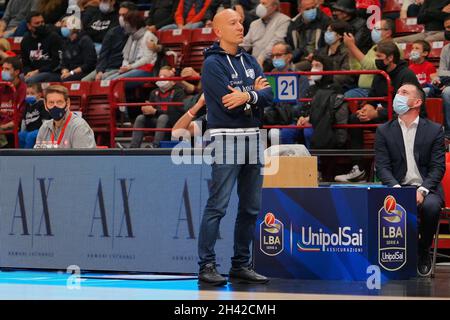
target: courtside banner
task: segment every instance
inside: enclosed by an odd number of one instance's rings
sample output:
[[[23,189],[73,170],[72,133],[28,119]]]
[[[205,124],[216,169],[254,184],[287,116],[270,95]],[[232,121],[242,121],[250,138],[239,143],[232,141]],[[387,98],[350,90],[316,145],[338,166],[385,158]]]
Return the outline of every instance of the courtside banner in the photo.
[[[73,265],[85,270],[99,270],[153,272],[198,273],[197,241],[200,222],[207,199],[211,173],[210,165],[174,165],[169,155],[142,155],[138,156],[96,155],[83,156],[66,155],[62,156],[1,156],[0,163],[0,267],[63,269]],[[216,244],[217,261],[221,266],[220,270],[225,273],[230,269],[230,258],[233,254],[233,231],[237,208],[237,196],[234,190],[227,213],[221,223],[220,236]]]
[[[379,266],[383,279],[407,279],[416,276],[416,251],[417,243],[415,192],[415,188],[353,187],[337,187],[333,188],[267,188],[263,190],[262,209],[256,225],[255,262],[256,270],[268,276],[286,278],[339,280],[366,280],[368,276],[368,266]]]

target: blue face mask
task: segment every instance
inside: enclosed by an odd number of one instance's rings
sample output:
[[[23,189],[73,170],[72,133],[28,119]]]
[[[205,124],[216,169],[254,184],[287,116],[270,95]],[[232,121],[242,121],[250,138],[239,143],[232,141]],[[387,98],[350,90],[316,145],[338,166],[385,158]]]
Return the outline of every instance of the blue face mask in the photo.
[[[285,60],[283,59],[273,59],[273,65],[276,69],[281,70],[285,68],[286,64]]]
[[[396,93],[393,103],[393,107],[394,111],[399,115],[402,115],[406,113],[410,109],[408,106],[408,97],[397,94]]]
[[[373,28],[371,32],[371,36],[372,40],[375,44],[378,44],[382,39],[381,31],[374,28]]]
[[[317,8],[313,8],[308,10],[307,10],[302,13],[303,18],[308,21],[312,21],[316,19],[317,15]]]
[[[421,55],[421,53],[417,51],[411,51],[410,56],[410,60],[414,61],[418,61],[420,59]]]
[[[53,108],[48,110],[49,114],[50,114],[51,118],[57,121],[61,120],[64,116],[66,112],[66,108],[53,107]]]
[[[61,30],[61,35],[66,38],[68,38],[69,37],[71,32],[70,29],[69,29],[66,27],[62,27]]]
[[[2,75],[2,80],[5,81],[10,82],[14,79],[13,78],[11,74],[9,71],[2,70],[1,77]]]
[[[36,97],[31,95],[27,95],[25,99],[25,102],[30,105],[34,105],[37,101]]]
[[[332,31],[326,31],[324,37],[325,42],[329,45],[331,45],[335,43],[336,41],[336,36],[334,32]]]

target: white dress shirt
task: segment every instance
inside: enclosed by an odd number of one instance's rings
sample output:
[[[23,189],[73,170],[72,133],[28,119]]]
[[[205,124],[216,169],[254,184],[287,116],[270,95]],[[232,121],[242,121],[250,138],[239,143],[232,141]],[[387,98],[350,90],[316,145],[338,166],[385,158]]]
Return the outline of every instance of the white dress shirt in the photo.
[[[402,132],[406,158],[407,164],[407,171],[404,179],[400,182],[404,185],[414,185],[419,187],[419,191],[424,191],[426,195],[430,191],[424,187],[420,187],[423,182],[423,180],[419,171],[414,155],[414,148],[415,140],[417,129],[419,122],[419,116],[410,124],[407,128],[405,122],[400,119],[400,116],[398,119],[400,126]]]

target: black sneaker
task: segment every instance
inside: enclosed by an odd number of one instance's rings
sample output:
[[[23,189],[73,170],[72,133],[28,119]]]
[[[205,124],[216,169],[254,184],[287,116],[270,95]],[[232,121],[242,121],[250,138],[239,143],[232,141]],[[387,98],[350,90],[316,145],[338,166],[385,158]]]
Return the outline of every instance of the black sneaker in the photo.
[[[420,277],[428,277],[431,275],[432,267],[432,260],[430,255],[428,251],[419,254],[418,259],[418,266],[417,270]]]
[[[220,274],[219,274],[214,263],[210,263],[201,268],[199,274],[198,279],[200,284],[207,284],[215,286],[223,286],[227,284],[227,279]]]
[[[268,282],[269,278],[266,277],[257,273],[252,269],[248,267],[242,267],[238,269],[230,269],[229,276],[229,281],[232,282],[237,283],[258,284],[264,284]]]

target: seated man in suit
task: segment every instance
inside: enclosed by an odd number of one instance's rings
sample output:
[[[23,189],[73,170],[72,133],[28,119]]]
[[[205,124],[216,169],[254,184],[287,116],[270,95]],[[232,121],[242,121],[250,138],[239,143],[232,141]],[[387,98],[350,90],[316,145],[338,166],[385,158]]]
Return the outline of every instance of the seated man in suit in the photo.
[[[428,276],[431,272],[431,258],[429,252],[437,226],[441,208],[444,202],[444,197],[441,183],[445,170],[445,156],[444,133],[442,126],[427,119],[419,117],[420,107],[425,101],[425,96],[421,88],[414,84],[405,84],[398,89],[393,105],[394,110],[398,115],[398,119],[394,119],[379,126],[376,133],[375,148],[375,162],[376,172],[382,183],[391,187],[412,186],[417,186],[416,199],[420,216],[419,231],[420,238],[418,244],[418,272],[420,276]]]

